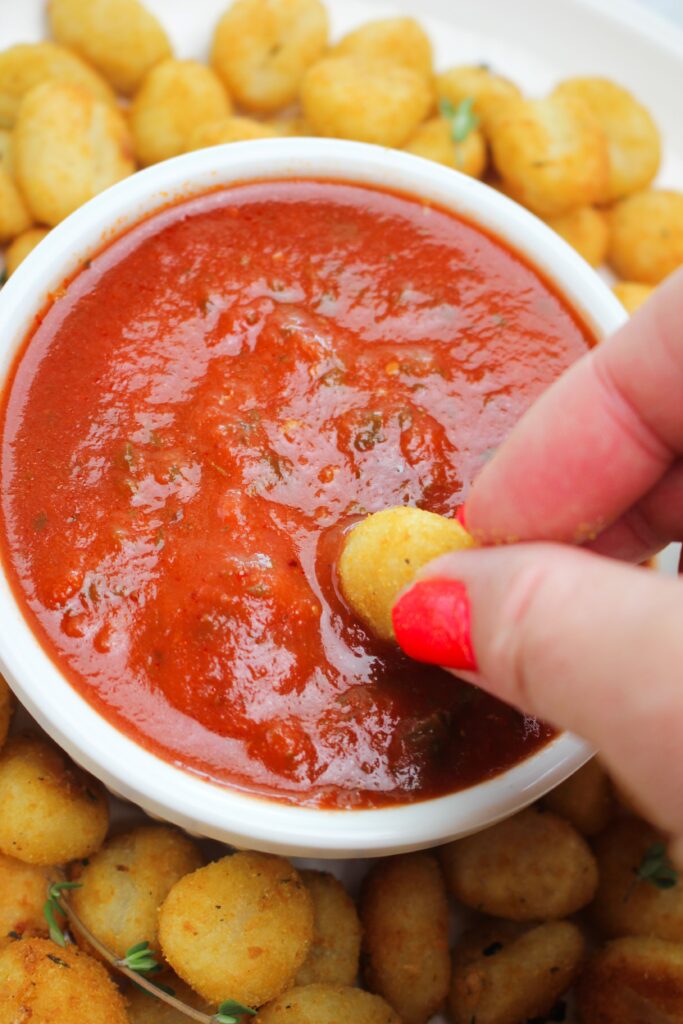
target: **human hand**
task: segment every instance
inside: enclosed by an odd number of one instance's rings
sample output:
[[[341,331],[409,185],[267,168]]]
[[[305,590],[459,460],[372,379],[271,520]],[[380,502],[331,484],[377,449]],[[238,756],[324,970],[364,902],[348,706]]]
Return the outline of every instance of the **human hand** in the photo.
[[[683,854],[683,583],[622,562],[641,562],[671,541],[683,539],[683,268],[619,331],[573,366],[528,412],[472,486],[465,509],[466,526],[482,544],[517,543],[449,554],[429,565],[393,609],[396,638],[408,654],[443,665],[521,709],[581,735],[599,747],[607,765],[655,823],[679,838],[679,854]]]

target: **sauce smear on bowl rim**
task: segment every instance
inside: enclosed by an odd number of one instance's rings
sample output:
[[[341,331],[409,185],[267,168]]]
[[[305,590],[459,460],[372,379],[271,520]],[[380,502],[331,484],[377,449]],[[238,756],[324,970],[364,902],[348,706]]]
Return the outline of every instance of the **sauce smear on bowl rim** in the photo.
[[[404,195],[341,182],[289,180],[239,184],[178,203],[150,216],[90,260],[43,312],[17,359],[2,405],[2,555],[16,595],[38,638],[74,687],[111,722],[161,757],[203,776],[258,795],[321,807],[376,807],[445,795],[499,773],[547,744],[553,731],[438,670],[417,664],[369,636],[340,600],[333,567],[344,531],[363,514],[405,503],[453,516],[472,478],[532,400],[593,342],[587,329],[540,274],[499,241],[453,214]]]

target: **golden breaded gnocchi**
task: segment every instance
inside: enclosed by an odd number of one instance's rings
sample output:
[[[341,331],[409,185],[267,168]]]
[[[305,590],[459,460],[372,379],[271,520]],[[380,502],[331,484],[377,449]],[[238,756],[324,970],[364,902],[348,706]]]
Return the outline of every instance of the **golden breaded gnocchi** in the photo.
[[[606,937],[633,935],[650,935],[676,942],[683,942],[683,882],[679,881],[670,888],[660,889],[651,881],[638,878],[638,873],[651,850],[658,845],[664,850],[665,838],[649,825],[635,818],[623,818],[615,821],[596,838],[594,847],[598,865],[600,881],[591,910],[594,922]]]
[[[262,1008],[254,1020],[254,1024],[341,1024],[353,1021],[353,1024],[401,1024],[399,1017],[383,999],[357,988],[325,984],[312,984],[290,989],[277,999]]]
[[[482,133],[476,129],[471,130],[462,141],[455,141],[452,124],[446,117],[435,117],[423,123],[404,147],[406,151],[440,163],[476,178],[481,178],[486,168],[487,158],[487,147]]]
[[[212,47],[212,64],[230,92],[246,110],[268,113],[285,107],[296,99],[304,72],[324,53],[328,36],[328,21],[326,9],[321,0],[235,0],[217,24]]]
[[[587,104],[572,97],[557,95],[538,100],[508,99],[490,123],[489,136],[496,169],[514,198],[542,217],[558,215],[578,206],[591,205],[605,194],[609,170],[607,143],[603,129]]]
[[[521,92],[513,82],[492,72],[486,66],[455,66],[438,75],[436,79],[436,93],[440,99],[447,99],[456,109],[465,99],[473,99],[473,111],[479,117],[485,134],[494,117],[508,99],[521,99]]]
[[[12,127],[15,122],[22,100],[34,87],[47,81],[56,80],[73,84],[88,90],[94,98],[114,106],[117,100],[108,83],[77,55],[65,47],[51,42],[40,42],[31,44],[19,44],[0,52],[0,126]]]
[[[355,905],[341,883],[332,874],[316,871],[301,871],[301,878],[312,899],[314,918],[313,938],[307,958],[295,977],[295,982],[298,986],[320,983],[340,985],[354,985],[357,976],[361,942],[361,927]]]
[[[450,892],[468,906],[488,914],[515,921],[548,920],[559,919],[575,912],[591,901],[598,882],[596,862],[585,841],[570,824],[550,812],[541,813],[532,807],[484,831],[444,846],[438,851]]]
[[[53,883],[64,879],[63,872],[58,867],[27,864],[14,858],[0,854],[0,940],[11,934],[15,936],[31,935],[47,935],[47,924],[43,912],[48,887]]]
[[[219,1003],[228,997],[248,1006],[259,1006],[280,994],[294,979],[307,956],[313,936],[313,909],[311,897],[293,866],[283,858],[252,852],[241,852],[218,861],[187,875],[174,885],[160,909],[159,918],[159,937],[163,954],[178,975],[209,1001]]]
[[[626,89],[614,82],[602,77],[576,77],[562,82],[556,89],[554,95],[576,98],[587,103],[605,132],[609,156],[609,173],[605,191],[599,199],[603,202],[611,202],[644,188],[651,183],[659,169],[661,150],[659,132],[650,114]]]
[[[578,831],[587,836],[595,835],[608,825],[616,813],[616,802],[611,781],[597,759],[593,758],[558,787],[547,794],[543,801],[545,807],[571,823]]]
[[[309,69],[302,82],[301,99],[304,114],[316,134],[367,142],[392,147],[402,147],[431,109],[433,99],[430,87],[423,76],[411,69],[387,62],[371,61],[355,56],[325,57]]]
[[[490,923],[466,933],[456,945],[454,952],[454,967],[449,1002],[453,1024],[514,1024],[531,1019],[542,1018],[554,1007],[560,997],[576,981],[585,953],[585,942],[579,928],[565,920],[527,927],[503,921]]]
[[[123,998],[103,966],[71,945],[64,949],[49,940],[38,938],[29,938],[19,941],[12,941],[0,947],[0,1024],[16,1024],[30,1021],[34,1024],[113,1024],[128,1024]]]
[[[619,276],[627,280],[654,285],[659,283],[683,263],[683,192],[670,190],[652,189],[632,195],[616,204],[609,213],[609,231],[608,261]]]
[[[229,117],[231,110],[230,100],[220,80],[210,69],[195,61],[183,61],[168,59],[155,66],[145,78],[133,102],[130,112],[130,125],[137,157],[141,164],[148,165],[184,153],[194,132],[203,125]]]
[[[0,168],[7,172],[11,177],[13,174],[12,151],[12,133],[7,129],[0,129]]]
[[[8,685],[2,676],[0,676],[0,749],[4,744],[8,733],[14,707],[14,699],[11,691]]]
[[[415,853],[384,859],[371,869],[364,882],[360,908],[364,934],[365,982],[370,989],[384,998],[400,1015],[405,1024],[423,1024],[440,1008],[447,998],[450,978],[450,957],[448,941],[448,903],[445,885],[436,859],[427,853]]]
[[[163,1001],[152,997],[144,990],[131,987],[126,994],[126,1007],[129,1024],[187,1024],[188,1017]],[[166,972],[163,978],[164,985],[173,990],[175,997],[186,1005],[210,1015],[216,1008],[207,1002],[176,976]]]
[[[431,42],[425,31],[415,19],[410,17],[394,17],[367,22],[345,35],[332,50],[332,55],[353,55],[372,60],[388,61],[411,69],[421,74],[426,78],[431,78],[433,71],[433,59]]]
[[[603,263],[607,253],[609,230],[606,215],[592,206],[582,206],[563,214],[545,219],[547,224],[565,239],[590,265],[596,267]]]
[[[652,295],[655,289],[653,285],[648,285],[630,281],[622,281],[615,284],[612,289],[615,295],[623,305],[627,312],[631,315]]]
[[[133,173],[132,145],[124,119],[118,111],[94,99],[90,93],[78,86],[59,82],[47,82],[31,91],[22,103],[14,134],[13,154],[16,177],[31,212],[36,220],[53,227],[88,200],[111,185]]]
[[[16,183],[4,167],[0,165],[0,244],[10,241],[29,228],[32,222],[32,218],[26,203]]]
[[[233,142],[275,137],[277,133],[274,129],[265,124],[250,118],[233,116],[200,125],[190,133],[186,148],[190,151]]]
[[[137,89],[146,73],[159,62],[172,55],[171,45],[166,33],[156,17],[138,0],[48,0],[48,13],[51,29],[56,40],[74,50],[95,67],[117,91],[130,95]]]
[[[15,238],[6,251],[5,255],[7,274],[11,275],[29,254],[49,233],[49,229],[43,228],[31,228]]]
[[[683,1020],[683,946],[648,937],[620,938],[608,944],[592,957],[578,984],[577,991],[577,1004],[582,1024],[664,1024]]]
[[[25,735],[10,737],[0,755],[0,852],[32,864],[53,865],[88,856],[98,850],[105,837],[109,820],[107,798],[102,786],[75,766],[55,745],[41,738]]]
[[[157,923],[158,909],[172,887],[179,879],[203,865],[203,858],[198,848],[189,838],[173,828],[160,825],[146,825],[113,837],[91,858],[87,866],[75,875],[82,887],[73,891],[70,897],[71,905],[85,925],[102,944],[121,957],[138,942],[147,941],[152,948],[158,948]]]
[[[338,571],[341,588],[348,603],[363,622],[380,638],[388,640],[394,637],[391,615],[392,608],[401,590],[411,582],[420,568],[433,559],[450,551],[473,546],[474,541],[458,522],[417,508],[400,506],[372,514],[355,526],[347,536],[338,561]]]

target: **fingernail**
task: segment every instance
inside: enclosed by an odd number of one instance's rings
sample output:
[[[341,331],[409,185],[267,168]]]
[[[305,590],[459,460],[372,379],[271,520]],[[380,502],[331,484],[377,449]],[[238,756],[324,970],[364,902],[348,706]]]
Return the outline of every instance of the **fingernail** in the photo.
[[[466,513],[466,508],[464,503],[457,507],[455,514],[456,518],[463,528],[467,529],[466,521],[465,517]]]
[[[392,619],[396,640],[405,653],[416,660],[458,670],[476,671],[477,665],[471,638],[471,615],[470,604],[465,585],[457,580],[435,578],[417,582],[399,598],[392,610]]]

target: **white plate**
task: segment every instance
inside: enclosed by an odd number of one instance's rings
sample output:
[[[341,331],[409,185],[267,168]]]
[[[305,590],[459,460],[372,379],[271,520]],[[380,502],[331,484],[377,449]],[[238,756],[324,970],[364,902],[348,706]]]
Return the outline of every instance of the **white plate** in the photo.
[[[401,12],[416,15],[432,35],[439,68],[459,63],[488,63],[520,84],[529,94],[545,94],[559,78],[586,73],[606,75],[629,87],[653,112],[664,137],[664,159],[658,183],[683,189],[683,121],[679,104],[683,89],[683,31],[630,0],[450,0],[397,0],[393,4],[375,0],[327,0],[335,36],[370,18]],[[168,29],[179,57],[206,58],[214,23],[228,4],[224,0],[145,0]],[[0,0],[0,49],[14,43],[45,38],[44,0]],[[318,866],[334,871],[354,889],[365,868],[363,861],[324,862]],[[116,814],[128,818],[132,812],[121,805]]]

